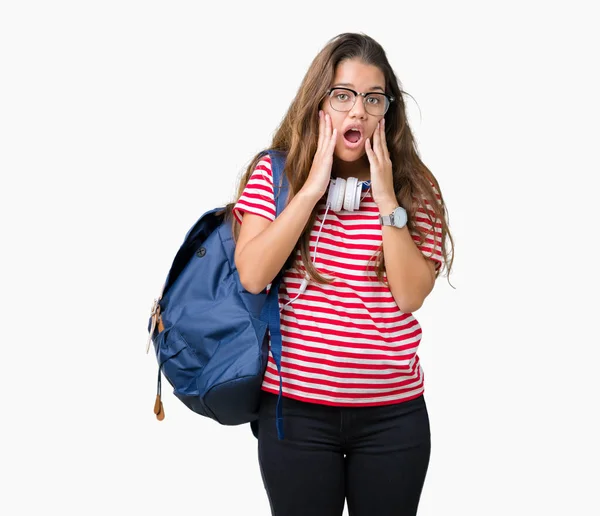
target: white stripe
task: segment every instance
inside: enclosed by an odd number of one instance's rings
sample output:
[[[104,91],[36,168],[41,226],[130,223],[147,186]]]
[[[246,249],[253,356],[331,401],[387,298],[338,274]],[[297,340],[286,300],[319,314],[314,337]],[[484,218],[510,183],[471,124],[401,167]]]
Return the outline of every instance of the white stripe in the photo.
[[[308,389],[313,388],[329,391],[333,394],[337,393],[352,394],[361,394],[368,393],[384,395],[388,394],[392,391],[400,389],[413,389],[418,387],[421,383],[421,378],[417,377],[415,381],[399,387],[375,388],[367,388],[337,387],[316,382],[311,383],[290,378],[286,378],[286,382],[288,385],[294,385],[298,387],[303,387]],[[280,376],[271,374],[268,370],[265,374],[265,379],[269,379],[278,385]]]

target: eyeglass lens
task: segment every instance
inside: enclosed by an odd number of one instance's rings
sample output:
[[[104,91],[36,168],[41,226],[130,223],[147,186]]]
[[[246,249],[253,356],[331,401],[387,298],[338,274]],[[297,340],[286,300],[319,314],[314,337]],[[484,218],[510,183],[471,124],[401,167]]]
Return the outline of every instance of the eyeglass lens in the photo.
[[[332,89],[330,96],[330,101],[331,107],[335,110],[345,112],[351,110],[356,101],[356,95],[351,91],[344,89]],[[374,93],[369,93],[364,99],[365,110],[370,114],[376,116],[384,115],[388,108],[389,104],[389,100],[384,94]]]

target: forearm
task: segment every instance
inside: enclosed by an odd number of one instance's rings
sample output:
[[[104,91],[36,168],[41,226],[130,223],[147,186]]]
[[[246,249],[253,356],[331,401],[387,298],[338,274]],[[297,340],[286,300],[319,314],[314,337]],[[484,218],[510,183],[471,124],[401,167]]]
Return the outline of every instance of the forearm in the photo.
[[[383,248],[387,278],[391,292],[398,306],[402,312],[409,313],[418,310],[433,287],[435,278],[425,256],[422,253],[414,242],[407,226],[400,229],[392,226],[382,226]],[[397,205],[392,206],[386,206],[380,209],[381,214],[389,214]]]
[[[263,230],[246,244],[236,255],[236,264],[242,284],[249,292],[259,293],[272,281],[283,266],[295,247],[318,199],[308,193],[301,190],[290,202],[278,217]]]

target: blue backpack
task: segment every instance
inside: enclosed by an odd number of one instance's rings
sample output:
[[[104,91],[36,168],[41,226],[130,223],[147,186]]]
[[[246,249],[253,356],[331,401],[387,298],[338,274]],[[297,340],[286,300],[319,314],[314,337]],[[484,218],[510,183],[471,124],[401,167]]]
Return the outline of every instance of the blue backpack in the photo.
[[[279,374],[281,370],[281,341],[278,292],[283,269],[273,281],[269,293],[252,294],[242,287],[234,260],[235,244],[233,239],[231,217],[227,215],[227,206],[205,212],[188,232],[172,263],[161,296],[154,301],[148,327],[149,331],[148,351],[152,340],[159,366],[157,393],[154,411],[159,421],[165,417],[161,397],[161,372],[173,387],[174,395],[193,411],[225,425],[251,424],[253,433],[257,437],[257,422],[262,382],[268,359],[268,345],[270,333],[271,349]],[[288,186],[284,173],[285,155],[278,151],[267,151],[271,158],[277,216],[284,209],[287,198]],[[281,378],[280,374],[280,394],[277,406],[276,424],[279,438],[283,438],[281,406]]]

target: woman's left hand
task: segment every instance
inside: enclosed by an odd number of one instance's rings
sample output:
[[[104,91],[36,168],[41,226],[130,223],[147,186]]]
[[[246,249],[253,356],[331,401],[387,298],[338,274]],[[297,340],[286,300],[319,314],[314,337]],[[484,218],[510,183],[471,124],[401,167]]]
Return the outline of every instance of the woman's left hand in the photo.
[[[394,191],[392,165],[387,147],[385,132],[385,119],[382,118],[375,130],[373,136],[373,145],[368,138],[365,143],[365,149],[370,164],[371,186],[371,190],[374,201],[380,209],[388,209],[394,206],[398,206],[398,202]]]

